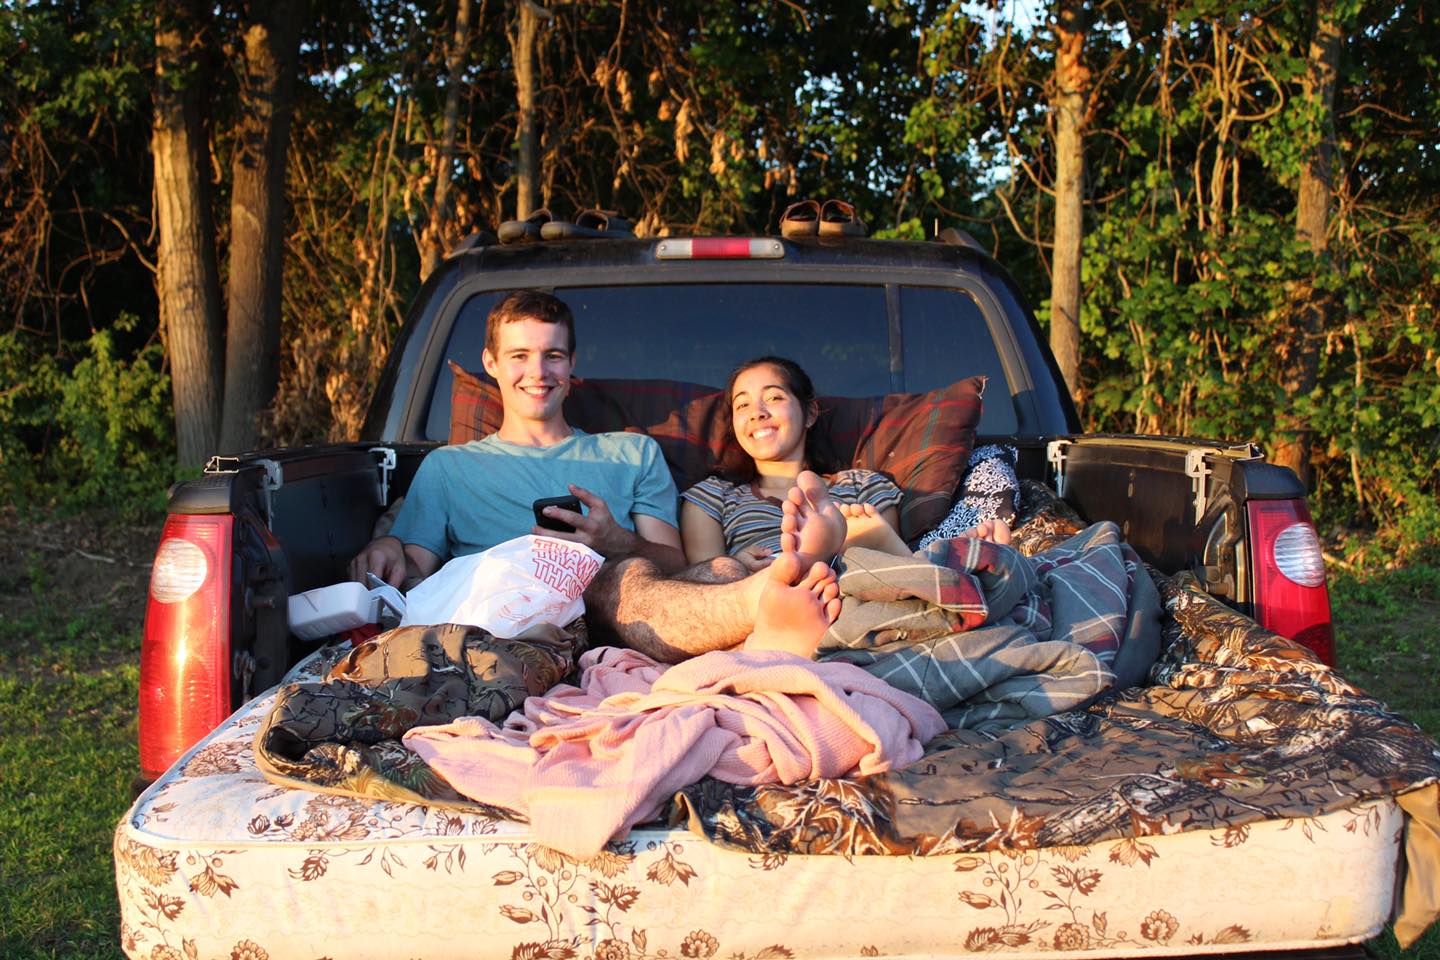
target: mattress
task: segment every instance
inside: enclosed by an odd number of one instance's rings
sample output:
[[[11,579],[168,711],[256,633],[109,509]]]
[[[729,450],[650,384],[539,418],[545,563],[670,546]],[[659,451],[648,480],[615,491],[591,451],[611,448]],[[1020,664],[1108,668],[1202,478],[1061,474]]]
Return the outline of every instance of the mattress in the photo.
[[[141,795],[117,826],[114,843],[123,950],[131,958],[426,958],[502,958],[506,960],[666,960],[723,957],[733,960],[801,960],[865,956],[907,958],[997,951],[1012,956],[1157,956],[1324,947],[1364,940],[1380,932],[1390,916],[1404,815],[1392,798],[1364,801],[1320,816],[1070,846],[926,857],[759,855],[719,847],[680,827],[643,827],[583,864],[534,843],[525,824],[452,810],[279,788],[255,769],[250,743],[273,699],[273,691],[238,710]],[[288,679],[313,677],[314,657]]]

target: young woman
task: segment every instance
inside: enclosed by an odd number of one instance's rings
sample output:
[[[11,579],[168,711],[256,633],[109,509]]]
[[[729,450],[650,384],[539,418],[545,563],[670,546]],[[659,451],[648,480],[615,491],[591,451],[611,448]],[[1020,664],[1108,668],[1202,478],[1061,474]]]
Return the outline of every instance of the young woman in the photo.
[[[891,480],[873,471],[856,469],[836,470],[812,429],[820,413],[810,378],[795,362],[770,355],[745,362],[732,373],[727,386],[732,440],[719,476],[710,477],[683,492],[680,519],[682,541],[687,561],[692,564],[723,555],[734,556],[750,572],[767,566],[779,551],[782,502],[801,471],[809,469],[824,476],[831,496],[851,516],[844,504],[858,507],[869,535],[885,531],[898,542],[898,506],[903,495]],[[877,532],[876,523],[882,522],[889,530]]]

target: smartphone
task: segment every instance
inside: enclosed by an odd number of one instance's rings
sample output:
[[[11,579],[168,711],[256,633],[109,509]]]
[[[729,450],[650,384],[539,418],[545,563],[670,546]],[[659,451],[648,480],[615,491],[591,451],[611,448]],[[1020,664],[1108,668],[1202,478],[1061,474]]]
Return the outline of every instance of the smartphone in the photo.
[[[548,506],[556,506],[577,513],[582,513],[582,506],[579,498],[573,495],[535,499],[532,506],[536,524],[541,528],[563,532],[573,532],[575,528],[561,520],[544,515],[543,509]]]

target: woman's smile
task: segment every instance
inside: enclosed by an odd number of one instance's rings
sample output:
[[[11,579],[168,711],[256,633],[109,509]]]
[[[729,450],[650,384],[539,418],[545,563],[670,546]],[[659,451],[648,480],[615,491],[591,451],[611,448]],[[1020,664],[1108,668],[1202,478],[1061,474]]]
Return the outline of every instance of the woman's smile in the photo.
[[[806,433],[808,428],[807,413],[798,399],[787,388],[779,371],[763,363],[745,371],[736,378],[731,389],[732,421],[735,435],[743,449],[758,463],[803,463]]]

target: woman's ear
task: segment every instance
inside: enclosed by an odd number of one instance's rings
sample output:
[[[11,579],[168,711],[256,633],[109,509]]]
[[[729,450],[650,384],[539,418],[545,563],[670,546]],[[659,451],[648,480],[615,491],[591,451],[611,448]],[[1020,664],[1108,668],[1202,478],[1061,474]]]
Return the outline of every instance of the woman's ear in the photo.
[[[808,406],[806,418],[806,429],[813,427],[818,420],[820,413],[820,409],[818,400],[812,399]]]

